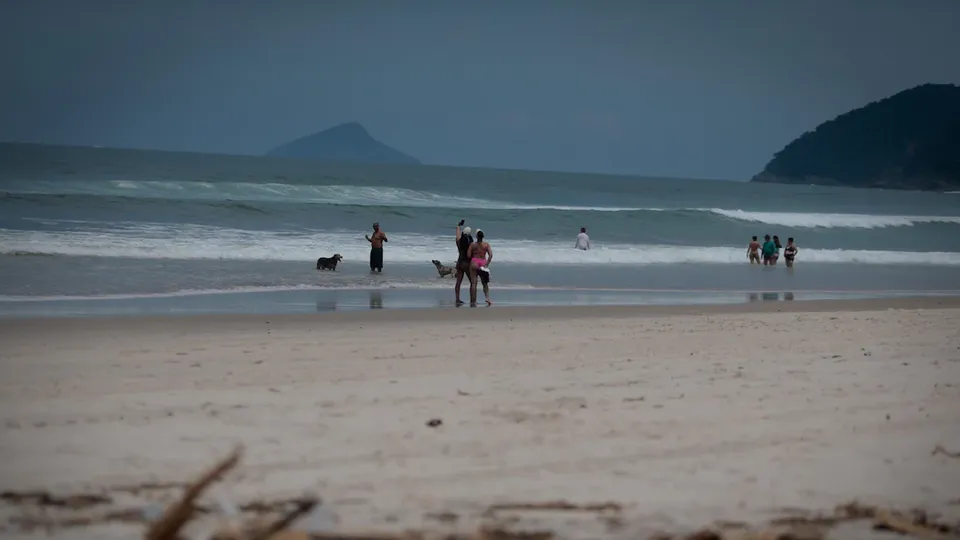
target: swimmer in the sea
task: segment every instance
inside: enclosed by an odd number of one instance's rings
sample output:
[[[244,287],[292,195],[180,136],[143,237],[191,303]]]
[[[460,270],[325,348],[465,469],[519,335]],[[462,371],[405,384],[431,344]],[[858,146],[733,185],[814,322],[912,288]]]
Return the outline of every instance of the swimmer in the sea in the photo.
[[[794,242],[794,238],[790,237],[784,250],[785,265],[789,268],[793,267],[795,257],[798,252],[798,248]]]
[[[771,239],[770,235],[768,234],[764,236],[764,243],[762,244],[761,251],[763,263],[764,266],[769,266],[775,263],[774,256],[777,248],[775,243]]]
[[[748,246],[746,254],[750,264],[758,264],[761,262],[759,254],[760,244],[757,236],[753,236],[751,241]]]
[[[591,243],[585,227],[581,227],[580,231],[577,237],[575,247],[576,249],[585,250],[589,250],[591,247]]]
[[[773,235],[773,241],[776,249],[775,250],[772,261],[772,265],[776,265],[780,256],[780,252],[783,247],[777,235]]]

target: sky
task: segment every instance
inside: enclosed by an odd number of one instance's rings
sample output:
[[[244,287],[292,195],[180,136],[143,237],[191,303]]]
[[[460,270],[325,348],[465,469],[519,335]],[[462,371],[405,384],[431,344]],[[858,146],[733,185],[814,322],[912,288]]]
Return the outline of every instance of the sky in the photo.
[[[0,140],[259,155],[282,143],[347,121],[359,121],[375,138],[428,164],[747,180],[792,139],[841,113],[925,82],[960,84],[960,0],[582,0],[467,1],[311,0],[0,0]]]

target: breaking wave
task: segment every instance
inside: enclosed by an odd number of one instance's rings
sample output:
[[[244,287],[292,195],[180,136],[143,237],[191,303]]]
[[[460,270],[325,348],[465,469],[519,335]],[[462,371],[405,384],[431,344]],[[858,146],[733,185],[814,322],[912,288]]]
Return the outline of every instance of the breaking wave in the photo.
[[[736,220],[797,228],[851,228],[870,229],[888,227],[902,227],[925,223],[937,223],[960,224],[960,216],[919,216],[819,213],[756,212],[752,211],[715,209],[706,210],[712,213]]]
[[[585,206],[530,203],[457,196],[453,194],[384,186],[323,185],[239,182],[149,181],[109,180],[105,181],[46,181],[12,182],[2,188],[8,197],[23,196],[56,196],[62,198],[73,195],[208,202],[213,206],[243,213],[268,213],[256,206],[256,202],[406,208],[428,208],[502,210],[537,210],[579,212],[619,212],[676,214],[689,216],[698,214],[704,217],[795,228],[831,228],[870,229],[938,223],[960,225],[960,216],[884,215],[828,213],[772,212],[717,208],[668,208],[625,206]],[[66,200],[61,200],[60,204],[71,204]]]
[[[161,181],[134,181],[112,180],[108,181],[32,181],[28,183],[17,183],[3,188],[7,193],[25,195],[92,195],[114,197],[190,200],[303,203],[360,206],[413,207],[471,209],[539,209],[605,211],[630,211],[636,208],[586,207],[516,203],[459,196],[435,192],[385,186],[323,185],[272,183]]]

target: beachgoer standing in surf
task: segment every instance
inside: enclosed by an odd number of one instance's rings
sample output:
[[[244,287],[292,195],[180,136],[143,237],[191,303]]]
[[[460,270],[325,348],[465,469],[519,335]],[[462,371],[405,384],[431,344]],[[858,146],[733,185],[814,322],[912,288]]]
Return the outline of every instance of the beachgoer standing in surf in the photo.
[[[462,227],[466,220],[461,220],[456,229],[456,241],[458,252],[458,257],[455,276],[456,280],[455,287],[456,305],[459,306],[463,304],[461,297],[461,286],[464,275],[468,274],[470,270],[470,260],[468,253],[470,246],[473,242],[472,232],[470,227]]]
[[[477,303],[477,284],[478,278],[482,283],[482,287],[485,297],[488,306],[492,305],[489,289],[489,283],[490,277],[489,266],[493,259],[492,250],[488,242],[484,241],[484,231],[477,229],[476,240],[469,248],[468,253],[470,260],[469,273],[471,286],[470,287],[470,303],[471,307],[475,307]]]
[[[757,263],[757,264],[761,263],[759,254],[760,244],[758,241],[757,236],[753,236],[752,241],[748,244],[747,253],[747,257],[751,264]]]
[[[785,263],[788,268],[792,268],[793,266],[795,257],[798,252],[798,248],[794,242],[794,238],[790,237],[786,246],[784,249],[784,253]]]
[[[774,256],[777,249],[769,234],[764,236],[764,242],[761,248],[761,252],[763,259],[763,265],[768,266],[774,264],[775,260]]]
[[[388,241],[386,234],[380,230],[379,223],[375,222],[373,225],[373,235],[365,235],[365,239],[371,244],[370,261],[370,266],[371,272],[382,272],[383,264],[383,243]]]

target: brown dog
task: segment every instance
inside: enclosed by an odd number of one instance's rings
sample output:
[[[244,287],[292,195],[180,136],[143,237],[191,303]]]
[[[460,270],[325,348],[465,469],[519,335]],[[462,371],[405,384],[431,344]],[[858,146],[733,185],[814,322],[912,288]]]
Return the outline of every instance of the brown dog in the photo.
[[[328,270],[335,271],[338,263],[342,260],[342,256],[339,254],[335,254],[331,257],[322,257],[318,258],[316,268],[318,270]]]

